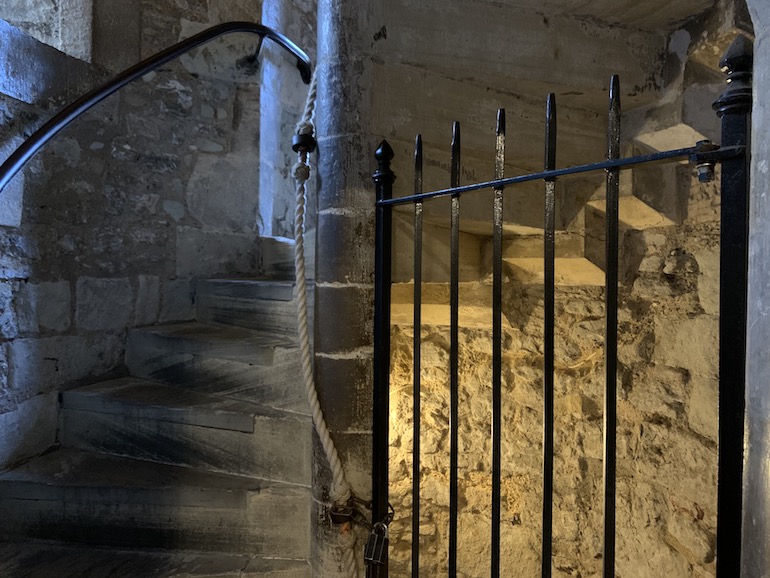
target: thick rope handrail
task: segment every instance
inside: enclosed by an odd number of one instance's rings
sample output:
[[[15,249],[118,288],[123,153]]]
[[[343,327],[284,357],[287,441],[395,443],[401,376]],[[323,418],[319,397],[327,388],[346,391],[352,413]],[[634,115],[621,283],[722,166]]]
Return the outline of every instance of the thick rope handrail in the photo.
[[[297,60],[297,66],[304,82],[309,84],[311,77],[311,69],[309,57],[295,44],[285,36],[263,25],[249,22],[227,22],[209,28],[155,54],[123,71],[110,80],[80,97],[52,117],[20,145],[0,166],[0,193],[10,181],[38,151],[60,132],[77,118],[97,104],[126,85],[165,64],[181,56],[195,48],[225,34],[237,32],[255,34],[261,38],[269,38],[291,53]]]
[[[330,499],[334,505],[346,506],[352,496],[351,487],[346,478],[342,464],[322,412],[313,375],[313,368],[308,331],[308,318],[304,247],[304,232],[306,197],[306,184],[310,176],[310,167],[308,163],[309,152],[305,146],[298,149],[298,160],[291,171],[296,184],[296,201],[294,231],[295,245],[295,278],[297,293],[298,332],[300,345],[302,372],[308,400],[311,410],[313,423],[332,471],[332,485],[330,491]],[[356,537],[354,529],[348,526],[339,533],[340,546],[343,551],[342,561],[346,574],[351,578],[359,578],[358,566],[355,556]],[[302,118],[296,125],[296,135],[313,137],[314,129],[313,120],[317,95],[317,81],[314,73],[311,81]]]

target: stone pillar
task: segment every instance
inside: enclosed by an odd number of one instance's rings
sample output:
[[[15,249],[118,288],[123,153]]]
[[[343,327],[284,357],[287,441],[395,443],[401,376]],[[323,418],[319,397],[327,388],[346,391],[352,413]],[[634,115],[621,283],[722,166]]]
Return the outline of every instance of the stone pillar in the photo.
[[[319,150],[318,228],[316,262],[316,302],[315,359],[319,396],[353,490],[360,497],[370,496],[372,333],[374,203],[375,197],[371,177],[377,138],[371,135],[372,63],[369,53],[376,8],[373,2],[357,0],[320,0],[318,19],[318,94],[317,127]],[[315,576],[340,576],[339,553],[334,547],[336,529],[330,525],[322,504],[331,482],[325,458],[316,442],[314,487],[317,512],[313,557]],[[361,561],[364,535],[360,535],[355,556]]]
[[[770,576],[770,348],[770,277],[768,266],[770,261],[770,194],[770,142],[765,137],[770,129],[770,30],[770,4],[765,0],[747,0],[756,33],[754,65],[754,93],[752,127],[752,152],[749,235],[749,278],[748,297],[746,429],[744,467],[743,537],[741,573],[742,578],[757,578]]]
[[[295,125],[301,117],[308,89],[297,72],[295,61],[286,55],[286,51],[273,42],[266,41],[261,49],[260,62],[261,83],[260,88],[260,130],[259,139],[260,155],[259,212],[258,229],[261,235],[293,237],[294,185],[290,168],[296,161],[296,156],[291,147]],[[315,54],[315,13],[313,2],[291,2],[284,0],[264,0],[262,7],[262,23],[285,35],[292,40],[314,60]],[[306,230],[314,229],[315,222],[306,222]]]

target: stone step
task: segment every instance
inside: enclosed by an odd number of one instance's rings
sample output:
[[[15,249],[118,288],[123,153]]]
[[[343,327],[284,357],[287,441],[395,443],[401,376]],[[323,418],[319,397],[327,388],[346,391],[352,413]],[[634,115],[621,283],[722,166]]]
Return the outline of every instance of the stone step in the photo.
[[[460,305],[458,315],[460,327],[473,329],[492,329],[492,287],[491,283],[477,281],[458,283]],[[432,326],[450,326],[450,309],[449,305],[450,291],[449,283],[428,282],[422,284],[421,307],[422,324]],[[391,287],[391,321],[392,325],[412,326],[414,322],[414,283],[394,283]],[[503,326],[509,326],[508,320],[503,316]]]
[[[16,469],[0,474],[0,509],[3,513],[3,523],[0,527],[0,541],[57,540],[85,544],[142,548],[188,549],[211,552],[247,553],[251,555],[298,559],[309,559],[309,539],[310,493],[308,488],[238,476],[198,471],[192,469],[66,448],[61,448],[34,459]]]
[[[492,282],[472,281],[472,282],[458,282],[459,298],[461,303],[487,307],[491,307],[492,301]],[[423,304],[444,304],[449,302],[450,296],[450,285],[447,281],[443,283],[435,282],[424,282],[421,286],[421,300]],[[391,287],[391,301],[395,304],[414,304],[414,282],[406,283],[393,283]]]
[[[619,279],[621,283],[626,284],[631,283],[636,275],[643,251],[643,244],[634,240],[637,231],[653,228],[675,226],[674,222],[639,199],[633,196],[622,196],[619,200]],[[600,269],[605,270],[605,250],[606,200],[595,200],[588,203],[586,207],[585,216],[586,237],[585,242],[585,256]]]
[[[302,484],[310,481],[311,424],[308,416],[262,407],[249,403],[128,377],[94,384],[63,392],[60,437],[61,443],[68,447],[182,466]]]
[[[297,336],[297,311],[294,299],[294,283],[290,281],[277,281],[261,279],[202,279],[197,282],[196,291],[196,316],[198,321],[231,325],[255,329],[286,336],[292,340]],[[311,315],[314,301],[311,293],[308,299]],[[311,292],[313,285],[309,284],[308,288]]]
[[[292,347],[293,343],[284,337],[270,333],[232,326],[206,324],[195,322],[186,322],[168,325],[144,327],[131,330],[128,337],[128,348],[133,343],[140,342],[149,347],[160,348],[179,353],[199,354],[259,365],[270,365],[273,360],[273,353],[277,347]]]
[[[1,543],[0,548],[0,576],[34,578],[158,578],[311,578],[311,569],[307,560],[278,559],[241,554],[213,553],[189,551],[170,551],[90,547],[45,543]]]
[[[130,330],[127,339],[126,362],[130,374],[136,377],[246,401],[260,405],[305,413],[309,412],[301,377],[299,352],[282,336],[270,335],[244,328],[225,326],[215,326],[198,323],[184,323],[179,325],[157,326]]]
[[[634,196],[623,196],[619,198],[619,226],[629,229],[641,230],[659,227],[667,227],[675,225],[674,221],[652,208],[641,200]],[[606,200],[595,200],[587,202],[587,213],[592,210],[600,215],[603,220],[606,216]],[[586,214],[586,225],[588,229],[589,216]]]
[[[605,273],[586,258],[555,258],[555,286],[603,286],[605,282]],[[512,275],[521,283],[525,285],[544,285],[544,273],[543,258],[527,257],[525,258],[507,258],[503,260]]]
[[[261,255],[260,272],[266,278],[281,280],[293,280],[295,276],[294,253],[295,247],[295,243],[293,239],[281,237],[260,237]],[[309,245],[306,249],[306,255],[311,257],[314,252]]]
[[[493,311],[491,307],[460,305],[458,312],[458,325],[465,329],[480,329],[491,330],[492,326]],[[449,326],[451,321],[451,312],[449,304],[424,303],[421,308],[421,321],[423,326]],[[401,303],[393,303],[391,307],[391,325],[414,326],[413,305]],[[507,319],[503,314],[502,321],[504,327],[511,327]]]

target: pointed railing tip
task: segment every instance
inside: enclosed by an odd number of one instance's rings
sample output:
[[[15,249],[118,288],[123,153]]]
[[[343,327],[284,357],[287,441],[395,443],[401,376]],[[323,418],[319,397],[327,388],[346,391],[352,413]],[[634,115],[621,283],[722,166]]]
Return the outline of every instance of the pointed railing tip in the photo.
[[[504,108],[500,108],[497,113],[496,134],[504,134],[506,129],[506,123],[505,110]]]
[[[415,163],[417,164],[422,162],[422,139],[421,134],[417,134],[415,138],[415,146],[414,153]]]
[[[619,101],[620,97],[620,84],[619,75],[616,74],[611,76],[609,95],[610,101]]]
[[[454,121],[452,128],[452,146],[459,146],[460,136],[460,125],[459,121]]]
[[[382,162],[388,162],[394,158],[394,152],[392,148],[386,140],[382,140],[375,152],[375,157],[377,161]]]
[[[743,34],[739,34],[733,41],[724,54],[719,63],[720,68],[726,71],[751,71],[753,64],[753,44],[752,40]]]

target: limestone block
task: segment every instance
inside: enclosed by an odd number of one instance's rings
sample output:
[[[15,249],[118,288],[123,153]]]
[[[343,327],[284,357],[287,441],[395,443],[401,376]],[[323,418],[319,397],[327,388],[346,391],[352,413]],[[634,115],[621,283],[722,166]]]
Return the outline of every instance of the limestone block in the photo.
[[[9,282],[0,282],[0,337],[7,338],[12,338],[16,336],[18,329],[16,314],[12,305],[14,289],[16,284]]]
[[[687,411],[689,425],[692,430],[699,434],[716,442],[718,435],[718,380],[704,377],[698,377],[693,380]]]
[[[39,393],[52,391],[62,385],[73,382],[88,376],[104,374],[122,362],[123,342],[119,336],[106,334],[95,334],[41,338],[27,338],[14,340],[8,344],[9,386],[11,394],[16,400],[25,400]]]
[[[19,172],[16,176],[6,187],[0,194],[0,226],[13,227],[19,227],[21,223],[23,203],[24,177],[23,172]],[[3,144],[0,148],[0,162],[5,161],[10,154],[21,144],[22,138],[13,138]]]
[[[193,292],[191,280],[187,278],[178,278],[165,281],[162,290],[162,306],[159,315],[158,321],[162,323],[189,320],[194,318]]]
[[[55,281],[57,282],[29,283],[24,283],[20,285],[16,298],[16,310],[18,318],[20,331],[36,333],[43,329],[61,332],[65,331],[71,326],[71,294],[69,281]]]
[[[705,313],[712,315],[719,315],[719,281],[720,259],[718,248],[704,249],[693,254],[698,264],[699,271],[698,282],[698,295],[699,301]]]
[[[121,330],[130,324],[134,307],[134,293],[128,278],[120,278],[116,279],[83,277],[77,280],[76,296],[77,300],[76,313],[76,323],[79,330]]]
[[[134,325],[138,326],[151,324],[156,322],[158,318],[160,305],[160,280],[157,276],[139,275],[138,280],[138,286],[136,304],[134,318]]]
[[[185,210],[183,204],[177,201],[168,200],[164,200],[162,204],[163,211],[168,215],[176,222],[180,221],[185,215]]]
[[[692,563],[697,564],[708,563],[714,560],[714,551],[715,537],[704,530],[698,520],[691,515],[688,510],[680,511],[675,509],[669,513],[667,521],[667,540],[671,546],[686,557]]]
[[[718,370],[718,318],[708,315],[701,315],[693,318],[683,319],[676,323],[671,323],[670,320],[662,319],[656,323],[656,342],[653,360],[657,363],[671,367],[685,369],[695,375],[716,377]]]
[[[227,274],[246,276],[256,273],[259,254],[256,235],[252,233],[238,233],[201,230],[189,227],[178,227],[177,235],[176,275],[180,278],[194,275],[199,276],[211,276]]]
[[[58,405],[56,392],[52,392],[33,397],[17,406],[14,410],[0,413],[0,430],[3,434],[0,438],[0,471],[15,463],[36,455],[42,452],[54,444],[56,435]]]
[[[225,157],[213,154],[199,154],[188,184],[186,195],[187,204],[190,215],[209,228],[221,230],[240,231],[253,230],[256,220],[258,200],[257,192],[259,185],[256,163],[252,157],[229,155]]]

